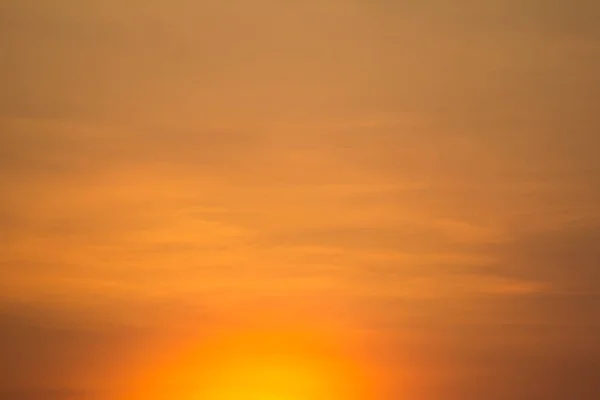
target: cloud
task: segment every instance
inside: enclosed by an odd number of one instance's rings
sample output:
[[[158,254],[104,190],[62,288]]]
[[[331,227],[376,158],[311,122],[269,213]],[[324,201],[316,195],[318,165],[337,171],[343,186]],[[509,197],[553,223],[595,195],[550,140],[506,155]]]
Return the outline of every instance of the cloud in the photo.
[[[1,368],[3,378],[0,384],[0,392],[12,399],[28,399],[47,398],[66,399],[75,398],[80,395],[83,376],[75,377],[82,371],[92,374],[102,362],[108,362],[106,352],[109,347],[112,351],[132,338],[127,330],[110,332],[95,331],[77,324],[69,323],[64,316],[57,318],[51,313],[46,313],[38,307],[32,309],[10,306],[3,302],[0,316],[0,347],[3,357]],[[114,352],[112,358],[116,356]]]
[[[13,381],[0,396],[13,400],[45,398],[67,400],[78,393],[71,372],[106,363],[141,334],[130,325],[151,331],[198,318],[205,306],[216,314],[268,303],[341,314],[344,309],[368,329],[400,340],[404,332],[417,343],[413,364],[424,368],[431,378],[418,381],[457,398],[548,398],[579,389],[578,396],[593,398],[597,387],[587,373],[595,366],[598,298],[599,186],[598,129],[598,6],[592,0],[556,1],[339,1],[137,1],[7,0],[0,5],[0,51],[8,56],[0,68],[4,88],[0,96],[0,232],[1,352],[10,358],[0,375]],[[390,347],[380,354],[401,366],[403,349]],[[29,309],[7,306],[15,302],[29,305]]]
[[[600,278],[600,270],[598,266],[600,259],[600,252],[596,244],[600,241],[600,228],[594,219],[564,226],[556,226],[550,229],[537,231],[527,231],[517,235],[513,240],[498,246],[491,246],[498,258],[498,263],[494,269],[496,274],[519,279],[529,279],[533,278],[550,283],[559,290],[568,293],[598,293],[597,283]]]
[[[1,296],[0,301],[0,352],[3,356],[1,365],[0,394],[7,399],[50,399],[65,400],[85,398],[102,399],[110,397],[123,381],[131,378],[140,358],[158,356],[168,349],[165,345],[165,337],[173,338],[200,332],[217,317],[223,317],[208,310],[201,301],[192,301],[174,296],[154,299],[133,300],[129,298],[115,299],[114,304],[80,304],[75,302],[37,301],[30,299],[19,301]]]
[[[39,391],[23,389],[24,390],[4,391],[0,390],[0,395],[3,399],[10,400],[75,400],[80,399],[83,397],[90,397],[90,394],[82,391],[58,390]]]
[[[485,32],[488,37],[493,33],[524,38],[531,37],[544,40],[553,39],[599,39],[600,30],[593,22],[600,9],[594,0],[577,0],[569,3],[557,1],[553,2],[548,2],[541,0],[519,0],[477,2],[468,0],[453,4],[448,4],[442,0],[410,1],[399,3],[389,0],[379,0],[371,3],[371,7],[380,11],[387,11],[387,14],[404,17],[409,16],[418,21],[429,21],[434,30],[444,30],[456,33]]]

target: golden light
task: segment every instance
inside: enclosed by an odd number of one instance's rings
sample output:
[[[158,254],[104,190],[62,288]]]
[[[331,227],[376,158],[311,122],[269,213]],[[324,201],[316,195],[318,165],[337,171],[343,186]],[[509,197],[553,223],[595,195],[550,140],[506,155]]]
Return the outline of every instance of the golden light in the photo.
[[[321,332],[308,332],[304,330],[241,330],[215,332],[181,348],[168,360],[163,360],[149,373],[124,397],[128,400],[302,400],[362,400],[374,398],[376,389],[371,372],[356,350],[348,349],[344,336],[337,337]]]

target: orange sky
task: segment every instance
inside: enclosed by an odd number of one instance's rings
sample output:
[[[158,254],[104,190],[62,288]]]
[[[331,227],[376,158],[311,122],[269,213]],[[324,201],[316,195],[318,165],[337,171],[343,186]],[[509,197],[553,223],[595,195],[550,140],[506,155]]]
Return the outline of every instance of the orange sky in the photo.
[[[595,105],[600,102],[600,7],[592,0],[393,1],[389,0],[2,0],[0,8],[0,190],[0,398],[8,400],[114,399],[105,372],[127,370],[140,351],[163,357],[180,338],[240,319],[334,327],[339,335],[368,354],[371,371],[388,371],[395,383],[381,399],[434,400],[598,398],[600,389],[593,372],[599,370],[600,302],[600,157],[600,124]]]

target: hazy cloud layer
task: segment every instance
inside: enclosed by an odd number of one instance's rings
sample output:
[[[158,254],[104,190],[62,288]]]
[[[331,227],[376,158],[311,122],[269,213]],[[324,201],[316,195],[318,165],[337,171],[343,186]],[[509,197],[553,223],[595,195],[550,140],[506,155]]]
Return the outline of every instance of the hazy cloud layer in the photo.
[[[103,354],[129,348],[133,339],[167,329],[185,316],[201,326],[203,312],[215,316],[275,303],[354,323],[355,329],[377,332],[372,346],[383,343],[377,354],[396,371],[411,370],[420,377],[411,383],[424,399],[597,398],[600,391],[590,372],[597,370],[599,317],[600,165],[598,155],[600,120],[595,109],[600,100],[600,8],[595,1],[364,1],[360,0],[278,1],[273,0],[139,1],[8,0],[0,4],[0,83],[0,296],[2,347],[0,397],[12,400],[81,398],[97,392],[97,385],[72,379],[72,370],[109,363]],[[158,319],[148,310],[160,310]]]

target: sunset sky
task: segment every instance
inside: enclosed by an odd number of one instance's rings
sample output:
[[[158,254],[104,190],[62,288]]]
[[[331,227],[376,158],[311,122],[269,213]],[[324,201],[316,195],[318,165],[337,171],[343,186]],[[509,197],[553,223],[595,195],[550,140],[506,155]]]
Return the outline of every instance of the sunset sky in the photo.
[[[17,0],[0,0],[0,398],[4,400],[117,400],[139,369],[169,370],[166,360],[186,342],[201,346],[206,332],[246,332],[250,329],[326,332],[361,360],[359,368],[380,379],[384,388],[355,400],[592,400],[600,397],[600,3],[595,0]]]

